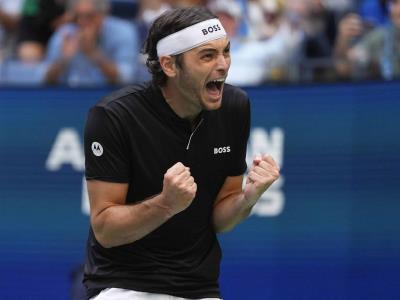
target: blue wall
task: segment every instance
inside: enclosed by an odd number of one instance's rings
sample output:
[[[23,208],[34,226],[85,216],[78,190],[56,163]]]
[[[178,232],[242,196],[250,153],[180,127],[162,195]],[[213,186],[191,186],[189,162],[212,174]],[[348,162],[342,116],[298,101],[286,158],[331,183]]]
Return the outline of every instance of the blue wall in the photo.
[[[400,299],[399,273],[400,269],[400,120],[400,86],[398,82],[347,85],[268,87],[247,89],[252,101],[252,119],[253,129],[249,145],[249,157],[258,151],[274,153],[281,166],[282,179],[265,194],[249,219],[231,232],[220,236],[224,253],[221,280],[224,299],[272,299],[276,300],[319,299]],[[23,89],[1,88],[0,94],[0,299],[70,299],[71,273],[82,263],[88,225],[83,188],[82,131],[87,109],[110,89]]]

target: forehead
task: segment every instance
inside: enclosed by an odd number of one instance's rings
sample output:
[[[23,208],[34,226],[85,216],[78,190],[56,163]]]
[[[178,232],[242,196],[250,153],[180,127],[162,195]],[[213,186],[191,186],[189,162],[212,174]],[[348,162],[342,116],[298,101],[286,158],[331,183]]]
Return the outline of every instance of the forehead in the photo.
[[[80,0],[82,1],[77,1],[75,5],[74,4],[74,9],[77,11],[92,11],[96,10],[96,8],[93,3],[92,1],[84,0]]]
[[[187,52],[198,53],[204,50],[210,50],[215,49],[213,50],[221,51],[225,49],[228,45],[229,43],[229,39],[226,37],[218,39],[211,41],[210,41],[197,47]]]

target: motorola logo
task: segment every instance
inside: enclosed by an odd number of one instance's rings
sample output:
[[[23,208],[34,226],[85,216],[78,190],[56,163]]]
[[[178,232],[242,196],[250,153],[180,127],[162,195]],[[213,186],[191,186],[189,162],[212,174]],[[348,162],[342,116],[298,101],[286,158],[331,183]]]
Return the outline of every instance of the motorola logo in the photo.
[[[99,157],[100,156],[103,154],[103,148],[101,144],[97,142],[93,142],[91,148],[94,155]]]

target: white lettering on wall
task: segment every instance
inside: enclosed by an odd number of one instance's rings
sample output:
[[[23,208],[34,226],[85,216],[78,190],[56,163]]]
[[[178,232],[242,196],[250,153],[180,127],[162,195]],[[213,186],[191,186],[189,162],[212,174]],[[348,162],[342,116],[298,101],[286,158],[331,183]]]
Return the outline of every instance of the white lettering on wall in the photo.
[[[69,128],[62,128],[57,135],[54,143],[45,164],[47,170],[52,171],[56,171],[60,170],[63,165],[71,165],[74,170],[79,171],[84,171],[84,154],[79,135],[75,129]]]
[[[75,170],[80,172],[84,171],[85,166],[84,162],[85,160],[83,147],[80,141],[80,137],[76,129],[70,128],[61,128],[57,135],[45,164],[46,169],[53,172],[58,171],[65,165],[70,165]],[[82,182],[81,205],[81,212],[85,215],[89,215],[89,200],[87,190],[85,177],[84,176]]]
[[[250,167],[255,156],[261,154],[270,154],[280,167],[282,169],[283,165],[284,149],[284,131],[280,128],[272,128],[269,134],[264,128],[253,128],[250,134],[246,158],[247,165]],[[280,178],[274,183],[270,187],[260,198],[252,210],[252,214],[261,217],[274,217],[280,215],[283,210],[285,202],[285,196],[283,190],[284,178],[281,172]]]

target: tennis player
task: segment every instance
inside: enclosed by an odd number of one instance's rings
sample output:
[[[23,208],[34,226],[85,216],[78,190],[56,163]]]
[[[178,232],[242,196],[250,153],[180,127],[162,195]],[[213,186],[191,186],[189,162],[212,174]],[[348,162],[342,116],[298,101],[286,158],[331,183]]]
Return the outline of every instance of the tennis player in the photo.
[[[279,177],[279,168],[272,158],[266,155],[256,157],[250,167],[246,183],[242,184],[246,169],[245,154],[250,125],[250,111],[248,98],[244,91],[224,83],[230,64],[230,44],[225,31],[218,19],[205,8],[193,7],[172,10],[163,14],[151,26],[144,50],[148,57],[147,65],[153,77],[151,82],[124,88],[104,98],[91,109],[88,116],[85,131],[86,178],[90,201],[91,225],[88,238],[84,280],[88,299],[130,299],[222,299],[218,282],[221,252],[216,234],[231,229],[248,215],[259,197]]]

